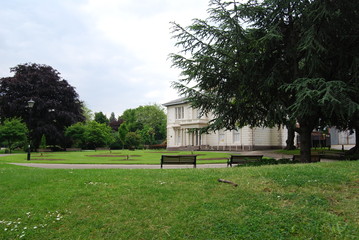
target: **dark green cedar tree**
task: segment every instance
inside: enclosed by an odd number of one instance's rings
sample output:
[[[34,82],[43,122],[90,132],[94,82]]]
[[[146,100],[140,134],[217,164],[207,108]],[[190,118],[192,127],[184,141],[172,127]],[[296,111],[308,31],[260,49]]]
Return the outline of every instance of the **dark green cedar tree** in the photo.
[[[251,0],[244,4],[234,1],[210,0],[209,16],[206,20],[196,19],[187,28],[173,22],[173,38],[177,40],[175,45],[182,49],[179,53],[170,55],[174,67],[181,69],[181,79],[173,83],[174,87],[189,100],[194,107],[198,108],[205,114],[212,112],[215,117],[206,130],[232,129],[249,125],[253,127],[272,127],[276,125],[285,125],[290,129],[295,129],[300,135],[301,156],[303,161],[310,161],[311,132],[320,124],[327,125],[349,126],[349,122],[358,112],[358,56],[359,40],[358,27],[359,2],[347,0],[340,1],[328,0],[271,0],[257,1]]]

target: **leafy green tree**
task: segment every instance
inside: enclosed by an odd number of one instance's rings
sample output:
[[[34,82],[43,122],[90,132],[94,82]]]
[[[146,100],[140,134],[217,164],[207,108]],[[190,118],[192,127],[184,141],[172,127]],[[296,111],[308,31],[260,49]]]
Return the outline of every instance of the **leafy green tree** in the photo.
[[[118,135],[120,142],[121,140],[122,148],[126,147],[125,146],[126,140],[126,136],[128,132],[129,132],[126,124],[121,124],[118,130],[118,134],[120,135]]]
[[[24,146],[26,143],[27,138],[28,134],[28,130],[25,123],[23,123],[21,119],[17,118],[11,118],[9,119],[5,119],[4,123],[0,126],[0,140],[1,142],[5,142],[10,151],[11,152],[14,148]]]
[[[99,123],[95,121],[90,121],[92,122],[82,123],[80,122],[68,127],[65,132],[66,136],[70,138],[72,142],[72,147],[80,147],[84,148],[93,149],[97,147],[108,147],[115,141],[112,131],[110,127],[103,123]]]
[[[29,63],[10,68],[10,72],[14,73],[13,77],[0,78],[0,117],[5,118],[20,117],[26,124],[30,132],[30,136],[36,148],[39,146],[42,135],[45,135],[49,145],[65,145],[65,140],[64,131],[65,127],[69,126],[77,122],[84,120],[82,105],[78,95],[75,90],[66,80],[61,78],[58,71],[49,66]],[[27,109],[27,102],[31,99],[35,101],[33,109]]]
[[[111,144],[113,143],[114,139],[111,128],[107,125],[104,123],[99,123],[95,121],[93,121],[88,123],[84,126],[86,126],[84,134],[84,137],[86,141],[87,146],[89,149],[93,149],[97,147],[107,147]]]
[[[151,145],[156,143],[155,138],[155,133],[156,133],[154,129],[153,128],[148,126],[149,125],[145,125],[142,129],[137,131],[137,133],[141,136],[142,142],[143,144],[147,144]]]
[[[109,122],[109,120],[105,114],[101,112],[95,112],[94,117],[94,121],[98,122],[99,123],[103,123],[108,124]]]
[[[44,135],[42,135],[39,148],[43,149],[47,148],[46,136]]]
[[[113,149],[121,149],[123,148],[123,144],[120,138],[119,133],[120,132],[113,132],[112,130],[112,135],[114,139],[115,140],[111,143],[110,148]]]
[[[122,118],[124,122],[123,124],[125,124],[128,131],[131,132],[135,132],[139,129],[141,128],[140,122],[136,121],[136,109],[128,109],[124,111],[121,117]]]
[[[141,106],[135,109],[127,109],[120,118],[124,120],[120,128],[122,132],[126,128],[128,132],[136,132],[140,133],[143,138],[144,144],[152,144],[156,142],[162,142],[166,137],[166,125],[167,117],[162,107],[155,104],[151,105]]]
[[[299,127],[295,130],[301,134],[301,159],[309,161],[310,155],[311,131],[320,124],[331,124],[349,120],[358,109],[358,101],[353,97],[354,85],[358,78],[358,21],[359,2],[353,1],[329,1],[280,0],[250,1],[244,4],[219,0],[210,1],[209,17],[205,20],[195,19],[191,25],[185,28],[173,22],[173,33],[177,46],[182,48],[182,52],[170,55],[174,66],[182,69],[182,79],[174,83],[175,87],[192,102],[193,106],[200,109],[203,114],[211,112],[216,116],[208,129],[218,129],[223,128],[232,129],[249,125],[253,127],[281,125],[293,126],[297,122]],[[189,82],[194,87],[188,87]]]
[[[126,135],[125,142],[128,148],[138,148],[138,147],[140,144],[142,140],[140,135],[134,132],[128,132]]]
[[[94,116],[92,115],[95,115],[91,112],[93,111],[91,110],[87,107],[85,103],[83,103],[82,110],[85,120],[84,121],[88,122],[93,120]]]
[[[166,132],[167,116],[164,111],[162,107],[156,104],[152,105],[149,105],[137,107],[135,117],[139,127],[140,125],[141,129],[146,131],[149,135],[145,138],[156,140],[158,141],[162,141],[167,138],[166,137]],[[149,142],[154,141],[150,140],[149,141]]]
[[[85,148],[86,146],[86,142],[85,135],[86,127],[85,123],[81,122],[79,122],[70,126],[65,129],[65,136],[69,138],[70,138],[70,144],[72,147],[81,148]]]

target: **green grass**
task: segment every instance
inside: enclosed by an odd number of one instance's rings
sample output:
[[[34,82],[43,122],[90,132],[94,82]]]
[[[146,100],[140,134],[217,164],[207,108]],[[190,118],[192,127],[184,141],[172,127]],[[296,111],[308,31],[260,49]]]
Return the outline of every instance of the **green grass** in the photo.
[[[199,164],[204,163],[226,163],[229,156],[229,153],[219,152],[182,152],[177,152],[162,150],[138,150],[134,151],[124,150],[116,150],[112,151],[92,151],[70,152],[56,152],[34,153],[31,154],[31,163],[60,163],[99,164],[160,164],[161,155],[166,154],[198,154],[197,160]],[[28,162],[26,152],[21,154],[13,154],[0,158],[0,162],[7,163],[12,162],[23,163]],[[211,160],[204,160],[209,158]]]
[[[358,239],[359,225],[358,227],[359,161],[322,163],[214,169],[157,169],[153,170],[93,169],[72,169],[64,170],[31,168],[0,164],[0,239],[193,239]],[[238,187],[218,182],[219,177],[237,183]]]

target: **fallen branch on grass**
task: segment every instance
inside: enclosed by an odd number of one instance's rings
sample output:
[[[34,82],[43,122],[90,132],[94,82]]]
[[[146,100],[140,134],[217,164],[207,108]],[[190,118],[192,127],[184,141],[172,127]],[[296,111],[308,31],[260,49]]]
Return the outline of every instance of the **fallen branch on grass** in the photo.
[[[227,180],[222,179],[218,179],[218,182],[228,183],[234,186],[235,187],[237,187],[239,185],[235,183]]]

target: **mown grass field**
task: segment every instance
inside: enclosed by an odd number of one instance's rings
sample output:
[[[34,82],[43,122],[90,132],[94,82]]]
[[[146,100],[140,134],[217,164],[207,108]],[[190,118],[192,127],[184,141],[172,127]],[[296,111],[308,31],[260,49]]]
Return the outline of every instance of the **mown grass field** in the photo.
[[[93,169],[70,169],[64,170],[21,167],[0,163],[0,239],[227,239],[358,239],[359,225],[358,203],[359,191],[359,161],[343,161],[322,163],[214,169],[169,169],[137,170],[111,169],[107,170]],[[219,178],[237,183],[238,187],[218,182]]]
[[[38,152],[31,153],[31,158],[30,162],[35,163],[56,163],[99,164],[160,164],[161,155],[174,155],[179,154],[183,155],[190,154],[194,154],[198,155],[197,159],[199,164],[204,163],[226,163],[228,158],[230,155],[228,153],[220,152],[189,152],[183,151],[179,152],[162,150],[137,150],[133,151],[125,150],[114,150],[110,151],[92,151],[70,152],[52,152],[36,153]],[[0,158],[0,163],[10,162],[27,163],[27,157],[26,153],[19,153],[17,154],[13,154],[6,156]]]

